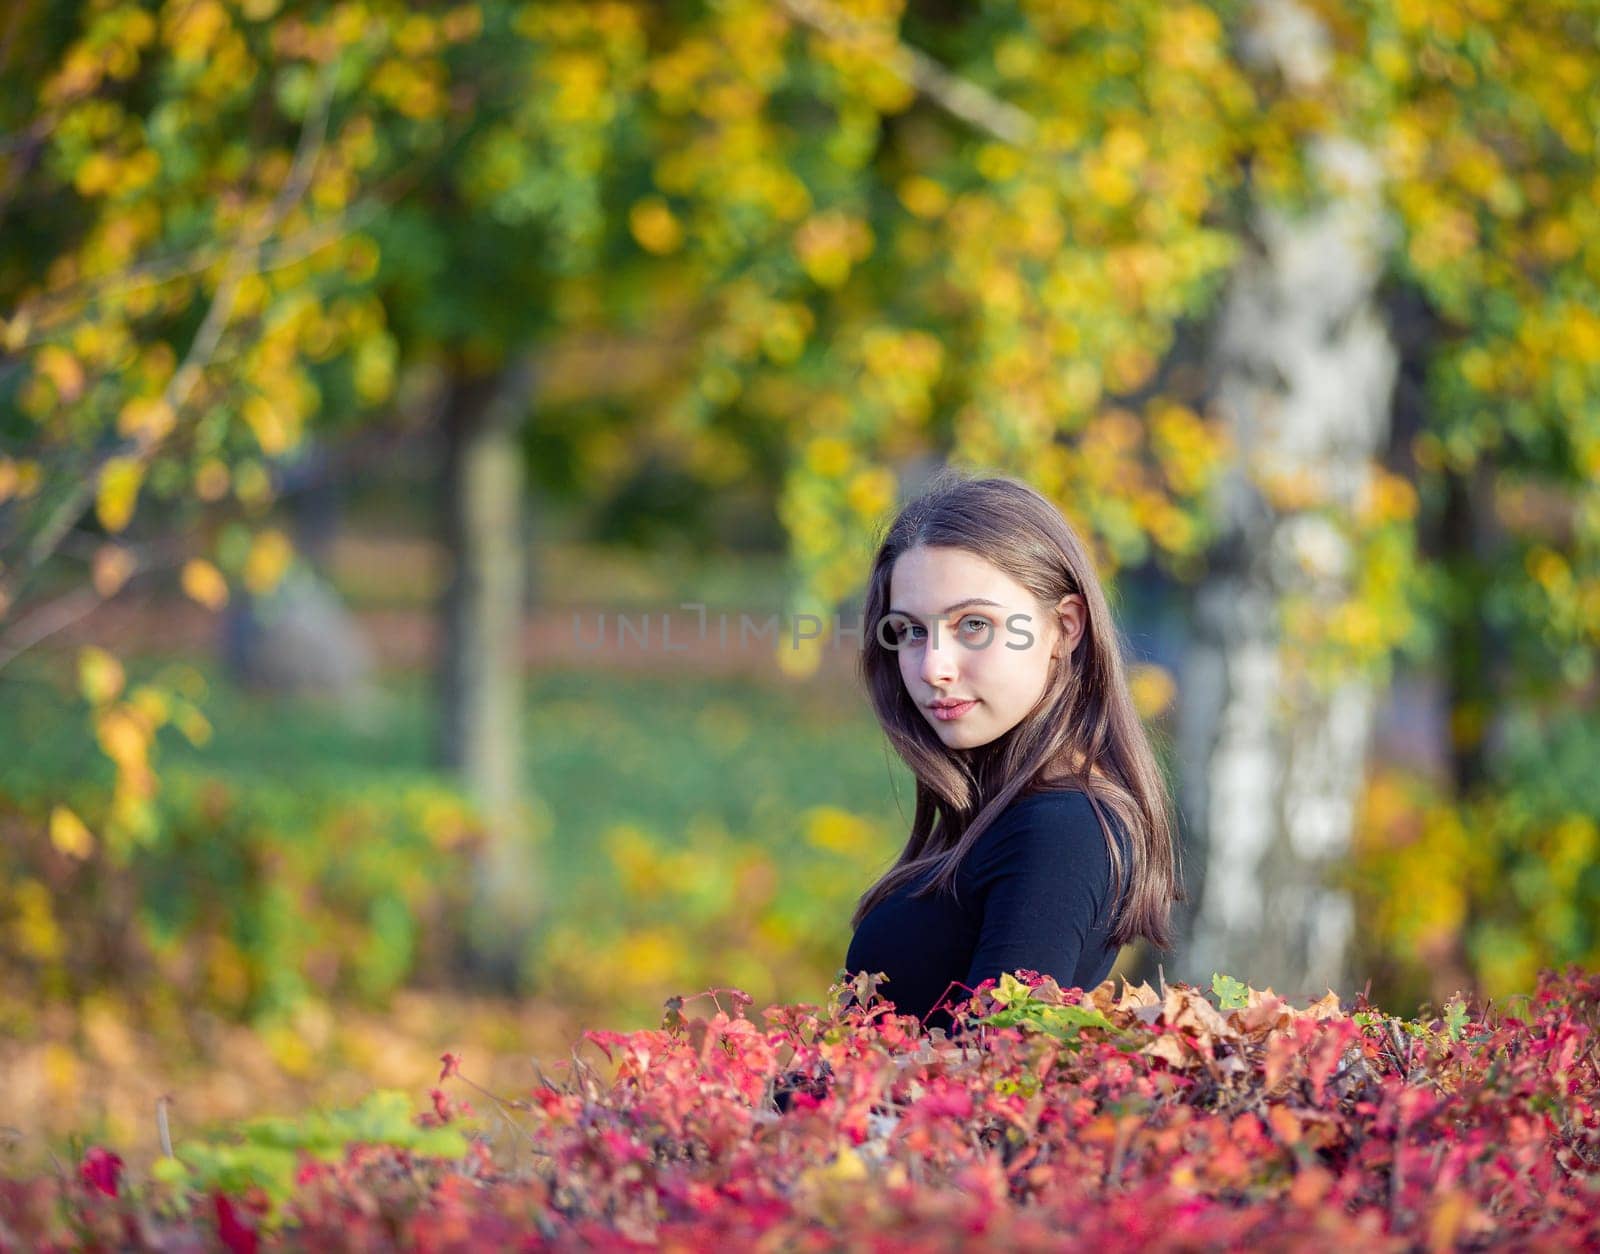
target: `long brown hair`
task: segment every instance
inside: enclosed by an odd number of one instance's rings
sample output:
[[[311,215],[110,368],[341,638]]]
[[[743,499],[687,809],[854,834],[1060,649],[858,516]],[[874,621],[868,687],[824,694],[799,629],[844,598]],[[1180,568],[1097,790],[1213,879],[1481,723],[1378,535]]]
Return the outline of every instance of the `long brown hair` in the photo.
[[[1056,507],[1036,489],[1011,477],[981,477],[947,467],[886,526],[866,590],[859,672],[889,742],[916,776],[916,806],[909,838],[896,863],[862,895],[851,920],[853,929],[881,899],[902,885],[933,874],[914,894],[954,890],[958,868],[981,835],[1018,796],[1046,789],[1045,777],[1066,770],[1065,783],[1087,794],[1106,838],[1113,870],[1111,943],[1118,946],[1142,936],[1163,950],[1172,948],[1171,906],[1184,900],[1171,812],[1164,781],[1129,692],[1120,640],[1087,549]],[[919,545],[963,549],[1000,568],[1029,590],[1050,614],[1064,595],[1081,593],[1088,613],[1078,644],[1054,669],[1039,703],[1017,726],[988,745],[953,752],[930,729],[904,685],[895,652],[880,639],[879,628],[888,612],[891,575],[898,557]],[[1108,810],[1128,836],[1128,860],[1106,821]]]

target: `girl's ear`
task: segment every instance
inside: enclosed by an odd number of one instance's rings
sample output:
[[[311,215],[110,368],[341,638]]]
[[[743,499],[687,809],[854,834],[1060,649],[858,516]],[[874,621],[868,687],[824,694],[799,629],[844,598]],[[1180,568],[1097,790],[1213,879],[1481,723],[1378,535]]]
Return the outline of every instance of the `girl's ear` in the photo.
[[[1071,593],[1064,596],[1057,604],[1056,609],[1062,630],[1052,654],[1052,659],[1057,660],[1064,654],[1070,656],[1080,641],[1087,622],[1087,609],[1083,596],[1078,593]]]

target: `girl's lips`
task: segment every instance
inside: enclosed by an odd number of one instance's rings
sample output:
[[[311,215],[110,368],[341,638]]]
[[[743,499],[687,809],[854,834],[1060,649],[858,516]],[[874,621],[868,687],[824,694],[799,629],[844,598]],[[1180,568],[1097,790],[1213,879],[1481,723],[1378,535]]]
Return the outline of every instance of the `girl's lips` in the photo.
[[[974,700],[946,706],[936,706],[930,707],[935,717],[941,721],[951,721],[962,716],[972,709],[978,702]]]

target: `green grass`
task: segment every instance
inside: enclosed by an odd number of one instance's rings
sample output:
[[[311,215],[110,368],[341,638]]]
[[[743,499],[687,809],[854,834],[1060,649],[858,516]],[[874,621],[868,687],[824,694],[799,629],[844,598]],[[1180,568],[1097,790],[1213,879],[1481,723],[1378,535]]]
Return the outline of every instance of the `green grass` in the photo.
[[[824,803],[888,821],[892,831],[908,826],[913,795],[908,770],[887,754],[882,736],[861,694],[798,685],[791,691],[735,677],[647,676],[599,671],[539,673],[527,683],[524,762],[526,787],[550,819],[549,870],[557,893],[596,868],[601,833],[615,823],[633,822],[675,843],[695,821],[712,820],[743,839],[770,840],[782,865],[781,841],[793,838],[793,812]],[[170,729],[162,734],[158,769],[216,776],[245,787],[253,781],[335,796],[342,788],[431,774],[432,690],[427,676],[387,677],[380,702],[363,727],[324,701],[253,696],[208,671],[209,691],[200,703],[215,732],[206,746],[195,749]],[[0,763],[0,788],[16,797],[44,798],[63,781],[110,774],[90,734],[86,708],[61,678],[36,668],[0,683],[0,741],[10,748]],[[153,666],[131,663],[132,682]]]

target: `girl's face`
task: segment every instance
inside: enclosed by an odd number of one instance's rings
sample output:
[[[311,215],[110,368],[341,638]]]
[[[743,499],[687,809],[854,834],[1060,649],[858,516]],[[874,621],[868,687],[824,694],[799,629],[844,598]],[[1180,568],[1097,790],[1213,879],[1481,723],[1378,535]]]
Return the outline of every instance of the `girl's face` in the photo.
[[[897,651],[902,680],[919,711],[947,747],[964,750],[990,743],[1016,726],[1038,704],[1054,667],[1076,647],[1086,620],[1085,604],[1079,594],[1065,595],[1051,614],[1044,614],[1033,594],[1007,574],[979,556],[959,548],[918,546],[900,555],[891,571],[888,615],[880,630],[880,640]],[[937,705],[960,702],[943,715]]]

